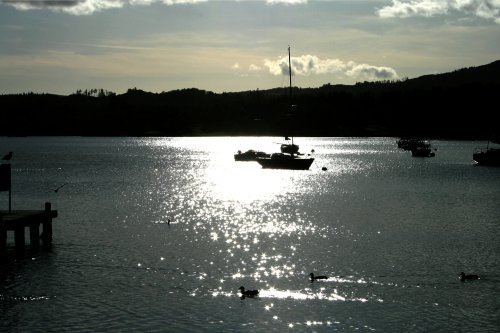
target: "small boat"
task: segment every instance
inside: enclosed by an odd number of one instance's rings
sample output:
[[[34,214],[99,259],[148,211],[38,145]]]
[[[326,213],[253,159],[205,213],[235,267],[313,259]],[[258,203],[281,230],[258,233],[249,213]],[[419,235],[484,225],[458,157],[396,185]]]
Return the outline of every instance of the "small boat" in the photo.
[[[293,138],[291,139],[289,137],[285,137],[285,139],[286,143],[282,144],[280,147],[280,149],[281,153],[290,154],[299,154],[299,146],[293,143]],[[290,140],[292,140],[292,144],[288,143],[289,139]]]
[[[412,155],[414,157],[434,157],[435,155],[431,146],[427,141],[424,141],[417,145],[411,149]]]
[[[412,138],[400,138],[400,139],[396,141],[398,148],[400,148],[406,150],[411,150],[418,145],[423,143],[424,141],[420,139]]]
[[[489,147],[489,142],[487,148],[477,148],[473,153],[473,160],[479,165],[496,166],[500,166],[500,148],[495,148]]]
[[[424,139],[414,138],[400,138],[400,139],[396,141],[398,148],[402,149],[406,151],[411,151],[417,148],[420,150],[425,147],[430,147],[431,145],[429,141]]]
[[[264,169],[278,169],[301,170],[308,170],[312,164],[315,158],[304,158],[297,155],[284,153],[274,153],[268,158],[258,158],[257,161]]]
[[[262,151],[258,151],[250,149],[244,152],[238,151],[234,156],[235,161],[256,161],[258,157],[259,158],[264,158],[269,157],[272,155]]]
[[[315,158],[309,157],[302,157],[305,155],[299,152],[299,146],[293,143],[293,138],[284,137],[286,141],[291,140],[292,143],[285,143],[280,146],[280,153],[274,153],[269,156],[271,157],[261,158],[257,158],[257,162],[265,169],[278,169],[301,170],[308,170],[312,164]]]
[[[303,157],[304,154],[299,152],[299,146],[293,143],[293,137],[285,136],[285,142],[280,147],[280,153],[273,153],[270,157],[258,158],[256,160],[264,169],[278,169],[301,170],[308,170],[315,159],[311,157]],[[291,65],[290,46],[288,49],[289,73],[289,83],[290,81],[289,89],[290,101],[291,103],[292,85],[291,78],[292,74],[291,69]],[[293,107],[293,103],[289,106]]]

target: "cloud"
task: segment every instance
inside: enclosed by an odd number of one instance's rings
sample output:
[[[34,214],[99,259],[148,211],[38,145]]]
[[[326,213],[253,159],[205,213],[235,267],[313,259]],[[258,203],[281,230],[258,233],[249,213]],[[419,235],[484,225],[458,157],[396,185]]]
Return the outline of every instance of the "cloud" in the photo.
[[[377,80],[393,80],[399,78],[395,70],[389,67],[379,67],[371,65],[365,64],[357,64],[353,62],[348,62],[348,69],[345,74],[348,76],[361,79],[370,80],[368,81]]]
[[[57,12],[61,12],[76,15],[89,15],[95,12],[115,8],[121,8],[127,5],[133,6],[138,5],[150,5],[154,3],[162,3],[168,6],[182,4],[194,4],[206,2],[210,0],[0,0],[0,4],[10,5],[19,10],[48,9]],[[300,4],[306,4],[309,0],[265,0],[265,3],[270,5],[281,4],[293,5]]]
[[[0,0],[0,3],[10,5],[19,10],[48,9],[55,11],[68,13],[75,15],[87,15],[97,11],[113,8],[119,8],[123,6],[123,1],[111,0],[65,0],[61,1],[53,0]]]
[[[261,67],[253,64],[252,63],[249,67],[249,71],[251,72],[255,72],[263,70],[262,69]]]
[[[89,15],[95,12],[115,8],[121,8],[126,5],[150,5],[154,3],[162,3],[166,5],[187,4],[192,4],[209,1],[207,0],[0,0],[0,4],[10,5],[19,10],[48,9],[53,11],[66,13],[74,15]]]
[[[320,59],[319,57],[311,55],[302,55],[301,57],[291,57],[292,73],[295,75],[300,75],[304,76],[326,74],[335,74],[344,75],[355,79],[372,81],[377,80],[390,80],[397,79],[398,75],[396,71],[389,67],[379,67],[367,64],[358,64],[352,61],[344,62],[338,59]],[[273,61],[266,59],[264,65],[272,75],[288,75],[289,68],[287,56]]]
[[[500,25],[500,0],[412,0],[408,1],[402,0],[392,0],[392,4],[377,10],[378,16],[382,18],[405,18],[415,16],[420,16],[429,17],[448,14],[452,12],[458,12],[463,14],[470,15],[489,20],[492,20]]]
[[[284,4],[291,5],[300,4],[304,4],[308,3],[308,0],[266,0],[266,3],[271,5],[278,4]]]

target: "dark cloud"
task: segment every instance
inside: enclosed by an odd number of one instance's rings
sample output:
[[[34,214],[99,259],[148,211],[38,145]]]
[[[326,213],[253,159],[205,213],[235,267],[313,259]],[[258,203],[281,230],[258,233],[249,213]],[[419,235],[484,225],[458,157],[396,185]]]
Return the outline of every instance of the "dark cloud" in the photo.
[[[73,7],[78,5],[87,1],[88,0],[29,0],[0,0],[0,3],[13,5],[14,6],[22,6],[34,8],[57,7]]]

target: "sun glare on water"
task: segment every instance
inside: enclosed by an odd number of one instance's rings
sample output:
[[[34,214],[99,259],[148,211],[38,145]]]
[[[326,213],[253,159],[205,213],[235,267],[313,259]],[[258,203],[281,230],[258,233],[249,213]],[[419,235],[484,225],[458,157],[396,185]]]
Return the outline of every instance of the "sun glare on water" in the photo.
[[[238,150],[255,149],[259,149],[258,144],[253,149],[250,143],[239,143],[243,147],[238,149],[237,145],[241,140],[221,140],[211,149],[207,167],[203,172],[206,185],[210,190],[212,195],[223,201],[232,201],[239,202],[243,204],[261,200],[266,200],[297,191],[300,191],[300,176],[309,171],[275,170],[264,169],[256,162],[235,162],[234,155]],[[269,138],[269,143],[260,145],[267,152],[275,152],[279,147]]]

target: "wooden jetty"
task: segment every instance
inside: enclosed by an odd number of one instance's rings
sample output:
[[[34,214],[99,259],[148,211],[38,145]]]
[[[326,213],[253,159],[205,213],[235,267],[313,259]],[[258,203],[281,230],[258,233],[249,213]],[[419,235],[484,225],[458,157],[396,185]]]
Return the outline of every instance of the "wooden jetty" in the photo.
[[[52,243],[52,219],[57,217],[57,210],[52,210],[51,203],[47,202],[45,205],[45,210],[22,210],[0,211],[0,255],[5,254],[7,249],[7,232],[14,231],[15,247],[16,252],[24,252],[26,244],[25,243],[25,228],[29,228],[30,242],[31,249],[36,249],[40,246],[40,238],[44,245]],[[42,225],[42,232],[40,235],[40,225]]]

